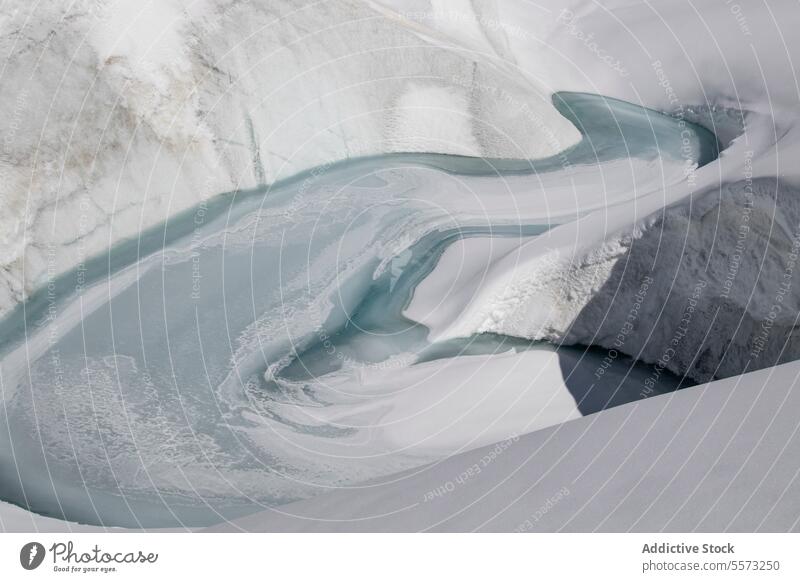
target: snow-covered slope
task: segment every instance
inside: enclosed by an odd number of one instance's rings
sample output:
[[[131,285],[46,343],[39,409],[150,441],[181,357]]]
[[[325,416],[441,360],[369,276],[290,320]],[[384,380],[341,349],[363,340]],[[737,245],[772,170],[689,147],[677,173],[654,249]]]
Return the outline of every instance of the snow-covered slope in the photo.
[[[800,365],[793,363],[626,405],[534,433],[517,436],[379,481],[348,487],[304,501],[286,505],[211,528],[215,531],[382,531],[797,531],[800,525],[800,483],[793,459],[800,453],[795,411],[800,404]],[[104,528],[90,527],[39,516],[0,502],[0,531],[100,531]]]
[[[796,416],[800,395],[797,385],[800,365],[793,363],[630,404],[465,453],[379,481],[348,488],[267,511],[212,528],[216,531],[461,531],[715,531],[797,531],[800,527],[800,486],[796,460],[800,450]]]
[[[493,157],[531,158],[552,154],[578,141],[578,132],[550,104],[552,88],[520,75],[502,61],[464,49],[443,47],[442,36],[354,1],[296,2],[283,0],[245,4],[224,0],[138,2],[131,0],[84,0],[68,3],[6,2],[0,10],[0,51],[3,55],[0,131],[4,135],[0,163],[0,313],[5,312],[32,289],[44,286],[49,278],[203,200],[231,190],[252,188],[330,161],[385,152],[424,151]],[[502,98],[473,90],[472,82],[496,88]]]

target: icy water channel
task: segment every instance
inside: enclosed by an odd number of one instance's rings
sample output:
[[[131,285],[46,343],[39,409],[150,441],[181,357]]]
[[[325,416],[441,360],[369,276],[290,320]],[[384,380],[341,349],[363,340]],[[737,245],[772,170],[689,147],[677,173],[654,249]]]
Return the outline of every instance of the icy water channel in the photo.
[[[718,145],[709,131],[639,107],[596,96],[564,93],[555,97],[556,106],[582,131],[584,141],[560,155],[538,161],[482,160],[423,154],[392,155],[332,164],[258,191],[224,195],[116,247],[36,294],[0,324],[3,412],[0,416],[0,498],[41,514],[91,524],[149,528],[205,525],[421,465],[443,454],[429,439],[425,447],[403,446],[385,436],[381,423],[387,408],[402,406],[385,394],[363,388],[450,365],[455,368],[473,358],[555,348],[509,337],[484,335],[430,344],[425,327],[402,317],[416,286],[431,270],[450,243],[468,236],[533,237],[565,217],[525,222],[518,213],[477,212],[458,197],[480,202],[483,185],[519,175],[537,185],[542,176],[623,159],[680,159],[688,127],[698,166],[715,159]],[[619,358],[620,374],[607,374],[608,382],[640,381],[650,368]],[[580,367],[595,369],[604,353],[559,347],[580,353]],[[622,402],[595,398],[595,409]],[[675,388],[677,378],[661,383],[663,391]],[[509,434],[526,428],[508,426]]]

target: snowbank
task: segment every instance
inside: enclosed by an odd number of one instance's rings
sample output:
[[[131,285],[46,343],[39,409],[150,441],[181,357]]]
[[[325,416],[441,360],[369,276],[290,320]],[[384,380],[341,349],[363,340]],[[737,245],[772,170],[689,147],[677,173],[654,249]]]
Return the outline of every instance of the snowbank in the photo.
[[[520,437],[515,437],[382,480],[350,487],[213,527],[212,531],[567,531],[780,532],[800,530],[800,500],[795,461],[800,452],[795,411],[800,404],[797,382],[800,366],[794,363],[629,404]]]

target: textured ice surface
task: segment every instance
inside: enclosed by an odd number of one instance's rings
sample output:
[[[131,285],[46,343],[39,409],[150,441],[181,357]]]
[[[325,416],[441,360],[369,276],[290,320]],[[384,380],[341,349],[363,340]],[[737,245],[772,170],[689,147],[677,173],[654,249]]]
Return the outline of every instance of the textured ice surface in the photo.
[[[139,2],[135,0],[83,0],[67,4],[7,2],[0,20],[0,49],[4,55],[1,130],[4,136],[0,176],[0,311],[5,312],[27,293],[110,246],[222,192],[257,187],[331,161],[392,152],[428,152],[525,159],[550,155],[578,141],[578,131],[552,107],[549,89],[491,58],[442,46],[442,39],[378,11],[366,3],[270,1],[250,4],[223,0]],[[492,97],[473,90],[473,83],[494,87],[501,97]]]
[[[740,138],[728,147],[718,162],[695,172],[693,182],[667,183],[652,196],[643,195],[561,225],[532,241],[525,241],[470,268],[479,270],[481,276],[467,279],[454,265],[465,252],[454,246],[443,256],[441,264],[421,286],[406,314],[428,326],[437,340],[487,332],[568,344],[597,345],[622,351],[636,358],[699,381],[730,376],[796,359],[800,354],[800,338],[797,331],[800,289],[793,281],[800,244],[800,212],[797,187],[789,177],[773,178],[758,174],[756,158],[785,151],[774,145],[762,150]],[[452,284],[458,289],[441,300],[438,291]],[[641,301],[643,281],[652,280]],[[664,206],[664,199],[689,202]],[[478,241],[460,243],[474,247]],[[718,174],[728,177],[721,184]]]
[[[148,276],[156,295],[176,276],[189,292],[193,280],[192,243],[150,264],[134,262],[157,249],[154,232],[174,243],[173,227],[149,232],[96,261],[83,261],[120,240],[166,219],[187,237],[193,236],[192,211],[188,221],[171,219],[218,192],[258,185],[326,161],[406,149],[493,157],[535,157],[575,144],[578,134],[549,104],[553,90],[594,91],[702,121],[728,148],[718,161],[696,172],[655,158],[570,170],[535,189],[522,177],[470,179],[470,195],[464,195],[461,184],[412,178],[413,187],[455,205],[468,226],[534,224],[556,227],[496,254],[497,239],[479,236],[453,247],[440,263],[480,267],[470,293],[451,294],[448,319],[432,317],[424,286],[447,289],[454,274],[435,269],[407,312],[431,325],[421,340],[436,339],[423,365],[437,366],[436,353],[454,361],[474,331],[496,331],[477,351],[510,341],[506,335],[615,346],[646,275],[658,274],[637,314],[652,323],[626,332],[620,350],[695,378],[731,374],[796,356],[795,320],[800,286],[783,287],[780,279],[794,270],[798,175],[797,86],[790,58],[797,53],[796,8],[790,2],[750,11],[742,22],[724,2],[688,7],[675,2],[613,0],[601,6],[578,0],[559,3],[76,3],[64,15],[59,6],[22,5],[4,18],[1,306],[7,312],[32,289],[47,290],[51,277],[76,265],[87,266],[85,278],[116,272],[109,284],[86,289],[84,303],[59,304],[58,317],[3,360],[4,394],[22,412],[11,419],[27,431],[39,376],[26,377],[28,358],[57,372],[42,409],[55,421],[37,426],[21,453],[41,454],[40,438],[63,437],[67,410],[80,446],[48,450],[59,463],[31,464],[31,500],[18,501],[58,516],[69,510],[76,519],[178,521],[153,502],[155,489],[186,520],[209,521],[216,509],[231,515],[253,509],[246,495],[226,498],[212,510],[197,499],[210,491],[259,489],[280,496],[264,476],[226,452],[232,442],[206,412],[221,399],[179,389],[182,372],[165,371],[174,393],[155,395],[151,372],[132,356],[113,351],[118,339],[106,333],[110,354],[79,364],[62,359],[53,346],[82,325],[84,305],[110,333],[114,296],[128,318],[131,305],[155,319],[168,300],[133,299],[131,289]],[[218,327],[205,333],[238,368],[266,368],[255,380],[290,388],[302,378],[303,355],[271,359],[282,345],[256,311],[265,307],[233,297],[233,313],[252,305],[245,334]],[[398,244],[376,245],[368,223],[343,250],[373,243],[374,261],[359,254],[334,304],[341,314],[369,280],[385,282],[391,290],[410,261],[413,241],[437,229],[436,210],[428,225],[407,224]],[[156,353],[158,362],[188,361],[201,335],[191,300],[177,329],[196,342]],[[99,488],[85,495],[82,476],[67,471],[77,452],[107,463],[86,469]],[[236,402],[243,379],[223,365],[221,401]],[[401,346],[379,341],[379,351],[352,341],[347,353],[374,360]],[[50,298],[45,290],[28,304],[45,324]],[[5,331],[20,339],[29,321],[14,312]],[[175,417],[187,430],[173,430],[166,443],[125,424],[163,432],[175,427]],[[50,487],[51,466],[68,504],[60,508]],[[363,177],[362,188],[399,183],[381,176]],[[57,392],[63,378],[80,379],[82,390]],[[224,216],[228,200],[209,200],[210,215]],[[304,390],[287,392],[305,405],[318,405]],[[123,405],[122,379],[139,390]],[[201,285],[227,293],[223,276]],[[274,447],[264,466],[284,468]],[[137,489],[152,474],[158,479],[150,492]],[[286,274],[302,298],[299,272]],[[619,67],[600,58],[597,48],[619,60]],[[150,448],[139,460],[133,438]],[[526,350],[518,356],[535,361],[546,357]],[[103,431],[119,437],[104,448]],[[91,377],[103,398],[94,403]],[[122,500],[116,474],[128,485]],[[745,215],[750,233],[740,238]],[[384,360],[403,365],[402,354]],[[664,388],[661,370],[653,390]],[[692,307],[690,327],[680,327]],[[340,378],[351,370],[326,370]],[[196,481],[201,493],[184,489]]]
[[[568,220],[597,205],[595,179],[599,172],[614,175],[619,201],[646,194],[662,179],[682,180],[684,164],[677,153],[681,127],[675,119],[600,97],[566,93],[558,98],[585,134],[582,142],[555,158],[529,163],[496,162],[506,173],[491,175],[492,163],[434,156],[384,157],[320,168],[276,187],[231,198],[226,205],[202,205],[142,237],[140,248],[165,247],[139,260],[128,245],[114,249],[100,263],[111,275],[79,269],[34,297],[6,319],[2,375],[7,415],[0,460],[7,469],[0,477],[5,498],[42,513],[90,523],[147,527],[206,524],[392,472],[641,397],[641,383],[650,371],[622,358],[598,380],[604,354],[542,346],[501,336],[485,335],[432,344],[427,328],[402,316],[417,286],[454,244],[490,237],[500,247],[536,239],[556,222]],[[708,145],[713,156],[713,136],[691,127],[693,138]],[[556,195],[550,185],[567,182],[572,196]],[[657,391],[672,390],[677,382],[670,377]],[[659,152],[654,146],[657,139],[673,148]]]

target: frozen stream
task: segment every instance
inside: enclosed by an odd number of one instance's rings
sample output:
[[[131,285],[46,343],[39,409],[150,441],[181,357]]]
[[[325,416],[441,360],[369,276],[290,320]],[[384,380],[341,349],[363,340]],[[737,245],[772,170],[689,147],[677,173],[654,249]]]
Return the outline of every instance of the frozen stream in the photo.
[[[208,524],[416,466],[457,452],[540,428],[637,398],[648,367],[620,358],[598,384],[592,378],[605,353],[549,346],[489,334],[431,344],[425,327],[402,317],[415,289],[454,240],[491,236],[499,253],[507,242],[534,236],[562,221],[648,193],[684,178],[687,166],[703,165],[717,157],[716,139],[704,129],[628,104],[582,94],[560,94],[555,103],[585,136],[580,144],[558,156],[541,161],[477,160],[422,154],[398,155],[350,161],[320,168],[261,191],[224,196],[173,219],[48,284],[0,324],[3,410],[0,419],[0,498],[46,515],[92,524],[150,527]],[[661,382],[661,390],[675,389],[680,379]]]

